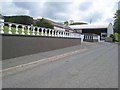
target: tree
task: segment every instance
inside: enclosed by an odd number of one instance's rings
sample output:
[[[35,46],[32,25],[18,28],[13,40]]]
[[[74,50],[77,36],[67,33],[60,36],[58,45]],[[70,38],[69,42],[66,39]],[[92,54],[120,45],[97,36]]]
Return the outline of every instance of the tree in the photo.
[[[29,25],[33,24],[34,21],[32,17],[28,16],[4,16],[5,22],[9,22],[21,24]]]
[[[114,24],[114,28],[115,32],[120,34],[120,10],[117,10],[115,14],[115,15],[114,19],[115,17]]]
[[[54,27],[49,21],[43,18],[42,19],[38,19],[35,21],[35,25],[41,27],[49,28],[53,29]]]
[[[69,24],[68,20],[67,22],[66,20],[64,23],[65,26],[68,26]]]

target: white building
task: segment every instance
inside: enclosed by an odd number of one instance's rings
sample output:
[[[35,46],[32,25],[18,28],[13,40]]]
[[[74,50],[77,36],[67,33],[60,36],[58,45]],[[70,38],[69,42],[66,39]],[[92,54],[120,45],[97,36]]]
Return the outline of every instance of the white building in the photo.
[[[96,24],[91,24],[77,25],[72,25],[68,26],[75,30],[75,32],[77,32],[83,34],[85,33],[90,34],[95,34],[100,35],[101,39],[105,39],[105,37],[108,37],[112,34],[114,34],[113,27],[111,23],[109,24],[102,24],[104,25]]]

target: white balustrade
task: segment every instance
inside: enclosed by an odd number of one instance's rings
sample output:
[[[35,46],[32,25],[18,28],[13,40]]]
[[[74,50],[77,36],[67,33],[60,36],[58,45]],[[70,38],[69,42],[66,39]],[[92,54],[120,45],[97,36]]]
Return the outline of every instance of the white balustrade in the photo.
[[[40,35],[39,30],[41,28],[37,27],[37,34],[35,34],[39,36]]]
[[[27,26],[27,35],[30,35],[30,26]]]
[[[0,22],[0,27],[1,25],[0,29],[0,33],[3,34],[4,34],[4,24]]]
[[[32,26],[29,26],[25,25],[27,26],[20,24],[10,23],[6,22],[6,25],[7,23],[9,27],[8,30],[8,34],[12,34],[12,25],[15,25],[16,29],[15,30],[15,34],[19,34],[19,28],[17,27],[21,26],[22,27],[22,31],[21,34],[24,35],[25,35],[25,31],[27,28],[27,35],[30,35],[31,30],[30,32],[31,29],[32,31],[32,35],[36,35],[39,36],[40,34],[39,30],[41,29],[41,36],[45,36],[43,35],[48,36],[59,37],[74,38],[82,38],[82,40],[84,36],[81,36],[80,34],[69,32],[62,31],[58,31],[51,29],[44,28]],[[0,22],[0,34],[4,34],[4,23],[5,23],[4,21],[2,25]],[[99,39],[99,37],[97,37],[93,36],[94,40],[95,38],[99,40],[97,41],[101,41]],[[86,35],[87,39],[91,39],[92,38],[87,36]],[[36,30],[38,31],[35,31]]]
[[[20,25],[16,25],[15,24],[16,28],[15,34],[19,34],[18,31],[18,26]]]
[[[24,30],[25,26],[23,24],[22,27],[22,33],[20,34],[25,35]]]
[[[12,34],[12,27],[11,29],[12,24],[8,24],[9,26],[8,30],[8,34]]]

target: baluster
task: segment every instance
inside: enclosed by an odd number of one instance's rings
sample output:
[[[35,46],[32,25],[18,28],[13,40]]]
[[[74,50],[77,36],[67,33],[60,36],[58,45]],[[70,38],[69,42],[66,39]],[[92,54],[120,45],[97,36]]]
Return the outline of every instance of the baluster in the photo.
[[[61,31],[59,31],[59,37],[61,37]]]
[[[33,30],[32,35],[35,35],[35,27],[33,27]]]
[[[65,37],[65,32],[63,32],[63,36],[61,37]]]
[[[4,34],[4,23],[0,22],[0,26],[1,26],[0,30],[0,34]]]
[[[66,37],[66,32],[64,32],[64,37]]]
[[[68,37],[68,32],[66,32],[66,37]]]
[[[57,37],[59,37],[59,31],[57,31]]]
[[[74,38],[74,33],[72,33],[72,38]]]
[[[8,34],[12,34],[12,27],[11,29],[12,24],[9,24]]]
[[[27,26],[27,35],[30,35],[30,26]]]
[[[20,34],[25,35],[24,30],[25,26],[23,24],[22,27],[22,33]]]
[[[67,31],[67,37],[69,37],[69,33]]]
[[[57,35],[56,34],[56,30],[53,31],[55,31],[55,36],[54,34],[55,38]]]
[[[51,36],[51,29],[49,29],[49,36]]]
[[[69,38],[71,38],[71,33],[69,31]]]
[[[43,30],[45,29],[43,28],[41,28],[42,32],[41,31],[41,36],[45,35],[44,34]]]
[[[54,36],[54,30],[52,30],[52,36]]]
[[[67,36],[69,39],[69,32],[67,32]]]
[[[56,35],[58,38],[58,31],[56,31]]]
[[[47,29],[45,29],[45,36],[47,36]]]
[[[66,32],[64,32],[64,37],[66,37]]]
[[[61,31],[61,37],[63,37],[63,31]]]
[[[60,34],[59,36],[59,31],[57,31],[57,35],[59,38]]]
[[[60,31],[60,37],[62,37],[62,31]]]
[[[70,33],[70,38],[72,38],[72,33]]]
[[[39,29],[41,28],[37,27],[37,35],[41,35],[39,33]]]
[[[20,25],[16,25],[16,29],[15,34],[19,34],[18,31],[18,26]]]
[[[69,39],[71,36],[70,35],[70,31],[69,34]]]

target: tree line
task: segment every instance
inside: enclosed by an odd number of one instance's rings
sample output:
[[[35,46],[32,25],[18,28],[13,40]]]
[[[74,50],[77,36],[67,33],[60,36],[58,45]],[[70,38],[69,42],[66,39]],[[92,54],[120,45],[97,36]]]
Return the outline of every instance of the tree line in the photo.
[[[114,19],[115,17],[114,24],[114,28],[115,32],[119,33],[120,35],[120,10],[117,10],[115,14],[115,15]]]
[[[27,16],[23,15],[25,16],[22,15],[20,16],[4,16],[4,18],[5,22],[9,22],[14,23],[28,25],[32,25],[42,27],[49,28],[53,29],[55,27],[51,24],[53,23],[47,22],[49,21],[43,18],[41,19],[33,19],[33,17]]]
[[[115,18],[114,22],[114,26],[115,36],[114,34],[115,38],[115,41],[120,42],[120,10],[117,10],[115,14],[115,15],[114,19]]]

